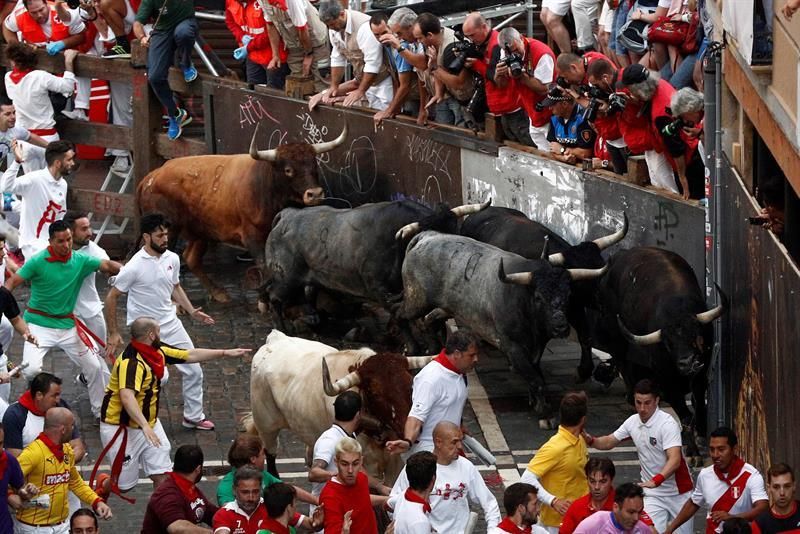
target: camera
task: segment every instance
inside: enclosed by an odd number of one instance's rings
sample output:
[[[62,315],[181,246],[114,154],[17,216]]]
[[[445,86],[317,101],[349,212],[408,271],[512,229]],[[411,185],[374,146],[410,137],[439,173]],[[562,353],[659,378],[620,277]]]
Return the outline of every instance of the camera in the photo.
[[[607,100],[609,107],[607,113],[609,115],[620,112],[624,110],[627,104],[627,98],[623,94],[617,93],[612,93]]]
[[[522,55],[514,51],[510,44],[506,44],[504,48],[506,53],[504,61],[507,66],[512,77],[516,78],[522,75],[524,62]]]
[[[677,136],[685,125],[684,121],[679,117],[664,126],[661,131],[663,135],[673,137]]]
[[[459,72],[463,69],[468,58],[482,58],[481,48],[474,43],[466,39],[462,32],[458,31],[455,34],[458,40],[453,43],[453,51],[456,56],[454,60],[447,66],[447,69],[452,72]]]
[[[555,81],[558,86],[562,88],[567,89],[571,87],[571,84],[562,76],[558,76]]]
[[[600,101],[607,102],[608,108],[605,115],[611,115],[623,111],[627,104],[627,99],[622,94],[616,93],[609,93],[601,88],[596,86],[582,86],[578,89],[586,89],[581,93],[587,95],[591,100],[584,113],[584,120],[594,121],[598,112]]]

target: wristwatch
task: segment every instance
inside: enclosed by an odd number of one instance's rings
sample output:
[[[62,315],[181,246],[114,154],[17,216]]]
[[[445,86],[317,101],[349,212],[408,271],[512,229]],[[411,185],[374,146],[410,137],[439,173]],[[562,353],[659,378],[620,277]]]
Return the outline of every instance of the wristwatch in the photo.
[[[399,50],[400,52],[409,50],[408,49],[408,44],[404,42],[403,41],[400,45]]]
[[[562,146],[560,149],[560,155],[564,155],[565,154],[567,149],[565,149],[567,148]]]

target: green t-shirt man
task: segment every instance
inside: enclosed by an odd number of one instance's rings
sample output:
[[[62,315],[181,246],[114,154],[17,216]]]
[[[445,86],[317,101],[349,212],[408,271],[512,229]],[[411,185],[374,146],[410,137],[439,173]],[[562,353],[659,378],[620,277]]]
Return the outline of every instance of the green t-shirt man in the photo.
[[[28,323],[44,327],[58,329],[69,329],[75,326],[74,320],[68,318],[62,319],[47,317],[28,311],[32,308],[56,316],[68,315],[73,313],[78,295],[84,279],[87,275],[101,268],[102,260],[79,252],[73,252],[66,262],[48,260],[50,253],[46,248],[26,261],[16,273],[31,284],[31,292],[24,318]]]
[[[235,497],[233,488],[235,469],[225,475],[219,482],[217,490],[217,495],[218,505],[221,507],[230,502],[234,501]],[[281,480],[273,476],[267,471],[262,471],[262,492],[266,488],[274,484],[283,482]]]
[[[157,31],[169,31],[176,27],[182,21],[195,16],[194,0],[142,0],[142,1],[134,19],[144,25],[158,18],[158,22],[153,30]],[[162,12],[160,18],[157,17],[160,10]]]

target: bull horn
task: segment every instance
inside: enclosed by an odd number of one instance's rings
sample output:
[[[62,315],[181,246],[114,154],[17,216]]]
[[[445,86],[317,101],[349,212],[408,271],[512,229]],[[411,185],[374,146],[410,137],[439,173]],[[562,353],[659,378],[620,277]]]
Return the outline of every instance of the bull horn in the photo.
[[[451,211],[456,217],[462,217],[479,212],[491,205],[492,200],[490,197],[488,200],[482,203],[472,204],[463,205],[452,208]]]
[[[567,269],[570,276],[571,280],[575,281],[584,280],[588,280],[597,278],[605,274],[608,269],[608,265],[606,263],[602,268],[596,269],[579,269],[581,268]]]
[[[698,321],[702,324],[707,324],[715,320],[721,316],[729,306],[729,298],[724,294],[719,286],[715,284],[717,292],[720,297],[720,304],[708,311],[699,313],[696,316]]]
[[[626,213],[623,213],[624,217],[623,225],[621,229],[609,235],[595,239],[593,241],[601,251],[621,241],[627,234],[629,223],[628,218]]]
[[[617,322],[620,330],[623,335],[628,341],[641,346],[653,345],[659,343],[661,340],[661,329],[645,335],[636,335],[631,333],[625,326],[619,315],[617,315]]]
[[[544,259],[548,258],[547,251],[548,251],[549,241],[550,237],[546,235],[544,239],[544,243],[541,255],[540,256],[540,260],[544,260]]]
[[[498,275],[500,280],[505,283],[511,283],[521,285],[531,285],[533,282],[534,276],[532,272],[517,273],[509,274],[505,274],[503,259],[501,259]]]
[[[347,390],[358,385],[360,382],[360,378],[357,371],[350,372],[344,377],[338,380],[334,383],[331,383],[330,374],[326,359],[324,357],[322,361],[323,385],[324,391],[326,395],[334,397]]]
[[[259,150],[258,151],[256,141],[261,122],[259,122],[254,132],[249,149],[249,153],[250,157],[256,160],[271,162],[275,162],[277,159],[277,149]]]
[[[408,224],[404,226],[396,232],[395,237],[396,240],[403,240],[408,239],[412,237],[417,234],[420,230],[420,222],[414,222]]]
[[[312,148],[313,147],[316,154],[321,154],[332,150],[343,144],[347,136],[348,130],[346,122],[340,135],[335,139],[331,141],[324,142],[312,144]]]
[[[566,262],[566,259],[563,253],[556,253],[550,254],[547,258],[548,262],[553,266],[558,267],[564,266]],[[549,235],[545,237],[549,240]],[[544,250],[543,253],[544,256]]]
[[[406,356],[409,370],[417,369],[421,369],[431,361],[435,356]]]

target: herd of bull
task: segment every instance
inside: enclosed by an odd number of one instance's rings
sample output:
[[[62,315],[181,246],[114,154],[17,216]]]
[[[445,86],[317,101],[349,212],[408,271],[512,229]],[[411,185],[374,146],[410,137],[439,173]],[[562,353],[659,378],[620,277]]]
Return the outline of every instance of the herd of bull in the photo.
[[[592,347],[609,352],[629,391],[641,377],[655,378],[682,421],[704,436],[706,375],[713,339],[712,322],[727,308],[727,300],[720,291],[721,305],[709,310],[695,274],[683,257],[666,250],[650,247],[622,248],[605,260],[601,252],[623,241],[628,231],[627,216],[614,234],[573,246],[552,231],[515,210],[481,204],[433,209],[411,200],[372,203],[344,210],[318,204],[324,199],[318,178],[317,155],[343,144],[347,127],[335,141],[313,145],[294,143],[263,151],[257,150],[255,133],[249,155],[175,158],[143,180],[137,193],[141,209],[163,211],[188,243],[184,260],[216,298],[224,298],[202,271],[200,260],[209,240],[248,248],[263,268],[263,293],[282,332],[286,332],[284,313],[289,305],[303,304],[313,318],[316,291],[324,290],[384,307],[404,334],[408,353],[416,353],[415,331],[438,332],[449,317],[507,355],[514,370],[527,380],[535,410],[546,425],[549,414],[544,395],[544,380],[539,363],[548,340],[568,335],[571,324],[581,343],[580,382],[592,376],[609,383],[617,373],[593,366]],[[289,425],[286,415],[270,416],[268,412],[281,413],[281,400],[272,388],[286,389],[270,381],[270,376],[288,376],[267,368],[263,353],[278,350],[269,345],[301,345],[293,351],[323,356],[311,368],[326,395],[359,384],[369,397],[368,380],[398,380],[398,373],[384,374],[398,365],[408,378],[395,385],[403,399],[367,399],[366,407],[376,415],[376,432],[402,433],[402,422],[380,414],[408,414],[411,382],[405,357],[352,350],[348,362],[335,365],[336,383],[321,374],[334,348],[274,331],[253,362],[252,415],[269,452],[276,449],[268,436]],[[289,397],[296,404],[298,391],[310,391],[302,379]],[[325,398],[304,417],[327,412]],[[365,363],[380,357],[384,363],[368,374]],[[684,401],[687,392],[693,394],[694,417]]]

